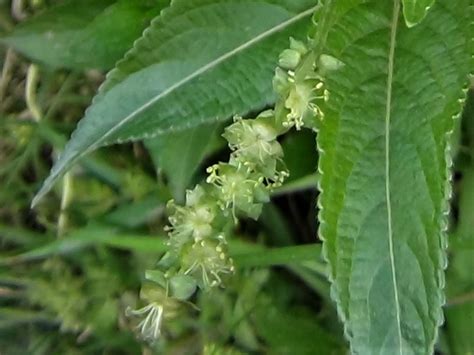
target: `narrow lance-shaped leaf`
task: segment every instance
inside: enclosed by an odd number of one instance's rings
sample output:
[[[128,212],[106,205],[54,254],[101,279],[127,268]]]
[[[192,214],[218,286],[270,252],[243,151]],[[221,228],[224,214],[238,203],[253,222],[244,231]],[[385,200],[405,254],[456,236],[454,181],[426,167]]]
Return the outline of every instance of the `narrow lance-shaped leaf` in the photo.
[[[325,114],[318,137],[320,156],[320,234],[324,241],[324,252],[329,263],[333,296],[336,300],[354,354],[432,354],[442,316],[446,237],[446,214],[450,192],[449,183],[448,133],[453,129],[453,116],[459,113],[470,64],[470,23],[469,0],[457,0],[455,6],[448,0],[438,0],[422,23],[408,29],[403,18],[400,0],[386,1],[337,0],[331,3],[330,19],[325,19],[330,28],[320,28],[320,32],[328,31],[325,44],[318,43],[325,53],[341,60],[346,65],[327,76],[328,101],[322,108]]]
[[[226,119],[234,114],[244,114],[253,109],[261,108],[274,101],[271,80],[279,52],[288,45],[288,37],[292,35],[300,38],[305,35],[309,20],[316,7],[317,0],[177,0],[156,19],[135,47],[109,76],[101,92],[87,112],[36,198],[33,205],[51,188],[52,184],[82,156],[100,146],[133,139],[149,138],[159,133],[193,127],[203,123]]]

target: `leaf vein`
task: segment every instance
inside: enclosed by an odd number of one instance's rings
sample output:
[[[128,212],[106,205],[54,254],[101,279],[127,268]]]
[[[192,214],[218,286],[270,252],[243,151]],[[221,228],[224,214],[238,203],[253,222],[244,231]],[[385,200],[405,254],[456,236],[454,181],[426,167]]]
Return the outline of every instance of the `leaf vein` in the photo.
[[[392,89],[394,66],[394,60],[398,21],[400,9],[400,0],[394,0],[393,19],[392,19],[390,39],[390,45],[388,63],[388,71],[386,97],[385,130],[385,185],[387,209],[388,228],[389,250],[390,261],[393,283],[395,308],[397,327],[397,334],[399,341],[399,354],[403,355],[401,325],[401,319],[397,280],[395,265],[392,219],[391,202],[390,177],[390,129],[391,121]]]
[[[316,5],[307,10],[306,10],[275,26],[237,47],[229,51],[207,64],[199,68],[161,93],[157,95],[146,103],[132,112],[109,130],[85,151],[88,152],[95,149],[112,134],[129,121],[150,107],[159,100],[168,95],[180,87],[202,74],[212,69],[229,58],[233,56],[265,38],[279,31],[303,18],[312,14],[319,5]]]

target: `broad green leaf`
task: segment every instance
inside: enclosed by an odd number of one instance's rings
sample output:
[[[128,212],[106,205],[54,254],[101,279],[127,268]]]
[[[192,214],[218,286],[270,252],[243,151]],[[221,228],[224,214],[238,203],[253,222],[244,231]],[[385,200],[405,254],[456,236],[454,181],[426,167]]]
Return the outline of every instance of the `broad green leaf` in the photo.
[[[225,142],[220,135],[223,132],[218,129],[221,126],[214,123],[197,126],[186,130],[167,133],[145,141],[145,145],[150,153],[155,165],[166,174],[171,191],[175,200],[179,203],[184,202],[184,196],[186,188],[190,187],[190,182],[201,162],[205,157],[216,145],[216,141],[220,140]]]
[[[453,128],[453,116],[459,113],[470,64],[470,29],[469,0],[458,0],[454,7],[449,0],[438,0],[422,23],[412,28],[407,27],[402,16],[400,0],[386,1],[373,0],[369,1],[340,0],[330,3],[330,10],[320,29],[327,41],[320,44],[323,37],[319,34],[319,46],[325,53],[342,61],[346,65],[326,77],[326,87],[329,92],[329,100],[322,108],[325,114],[318,137],[320,181],[320,235],[324,240],[324,253],[329,263],[333,296],[336,300],[354,354],[431,354],[437,337],[437,328],[442,322],[442,315],[446,235],[446,214],[450,191],[449,184],[448,134]]]
[[[414,26],[423,20],[427,14],[429,10],[433,5],[435,0],[402,0],[403,4],[403,12],[407,27],[411,27]]]
[[[100,93],[87,112],[36,198],[35,203],[51,188],[52,184],[82,156],[100,146],[135,139],[150,138],[160,133],[189,128],[208,122],[223,120],[234,114],[244,114],[250,110],[262,108],[274,100],[271,80],[279,52],[288,45],[288,36],[303,37],[310,18],[316,7],[314,0],[176,0],[153,21],[151,26],[135,46],[109,75]]]
[[[132,45],[134,40],[139,36],[150,21],[170,1],[160,0],[71,0],[53,7],[16,26],[12,32],[1,38],[0,42],[10,46],[32,59],[53,67],[79,69],[91,68],[110,69]]]

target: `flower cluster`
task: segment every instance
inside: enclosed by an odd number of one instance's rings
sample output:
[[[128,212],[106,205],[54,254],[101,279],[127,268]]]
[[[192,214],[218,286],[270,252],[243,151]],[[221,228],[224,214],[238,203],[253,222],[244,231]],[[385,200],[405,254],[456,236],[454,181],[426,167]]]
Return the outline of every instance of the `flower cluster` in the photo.
[[[244,119],[236,116],[233,123],[225,129],[223,136],[227,141],[232,152],[228,162],[223,162],[210,166],[207,170],[208,176],[205,183],[187,191],[185,206],[179,206],[172,200],[168,205],[170,224],[167,228],[170,249],[158,263],[156,269],[148,272],[148,279],[155,282],[169,300],[188,301],[198,288],[206,290],[223,285],[224,278],[234,272],[234,265],[232,259],[228,254],[226,236],[240,216],[256,219],[260,216],[263,204],[269,201],[271,190],[281,185],[289,175],[283,161],[283,150],[277,138],[293,127],[300,129],[304,126],[315,129],[317,115],[322,120],[322,113],[318,105],[319,101],[328,99],[321,73],[340,66],[340,62],[329,56],[318,57],[301,42],[291,39],[289,48],[281,54],[274,80],[274,88],[279,96],[275,109],[263,112],[254,119]],[[139,325],[140,330],[146,338],[155,338],[159,336],[163,314],[167,312],[166,307],[156,299],[151,299],[146,307],[130,314],[147,316]]]
[[[280,67],[277,68],[273,82],[274,88],[280,98],[276,105],[275,112],[284,127],[289,128],[295,127],[298,131],[304,126],[311,128],[315,128],[315,118],[323,119],[323,114],[319,107],[319,102],[327,100],[328,93],[324,86],[323,78],[318,69],[314,53],[308,50],[306,46],[301,42],[291,39],[290,44],[290,48],[282,52],[280,56],[279,63]]]

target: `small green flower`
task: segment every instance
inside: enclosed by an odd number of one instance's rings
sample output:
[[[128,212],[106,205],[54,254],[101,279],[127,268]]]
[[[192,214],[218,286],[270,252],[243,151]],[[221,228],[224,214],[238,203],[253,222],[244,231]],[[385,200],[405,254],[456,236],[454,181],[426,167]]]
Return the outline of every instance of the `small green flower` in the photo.
[[[163,321],[166,319],[171,319],[176,317],[180,309],[180,302],[172,298],[168,297],[168,291],[154,284],[147,283],[142,288],[140,294],[140,298],[147,302],[147,305],[139,309],[135,310],[128,308],[125,312],[127,316],[140,318],[141,320],[136,327],[136,330],[140,333],[140,337],[146,341],[153,343],[159,339],[161,335],[163,326]]]
[[[235,222],[237,221],[236,210],[241,211],[251,218],[257,219],[262,209],[262,203],[269,201],[268,191],[264,184],[264,177],[252,171],[246,167],[235,162],[236,165],[228,163],[222,163],[216,164],[208,168],[209,175],[206,182],[213,184],[217,189],[220,207],[224,212],[231,210]]]
[[[233,260],[228,256],[226,243],[224,236],[218,236],[216,239],[202,240],[185,247],[182,252],[181,258],[182,274],[193,276],[197,281],[200,288],[206,289],[218,286],[222,284],[222,276],[230,274],[234,272]]]
[[[287,123],[289,127],[294,126],[298,131],[304,126],[305,118],[309,115],[317,115],[316,106],[312,105],[312,102],[317,98],[315,95],[315,88],[311,81],[296,82],[290,74],[290,81],[292,84],[285,102],[285,106],[289,111],[287,116],[288,120]]]
[[[188,190],[186,194],[186,206],[177,206],[172,199],[169,203],[168,208],[171,213],[169,220],[171,226],[166,227],[170,238],[169,243],[174,250],[178,250],[186,243],[192,240],[201,240],[212,235],[213,231],[212,223],[214,222],[216,215],[216,209],[213,203],[207,200],[207,195],[203,188],[199,185],[193,190]]]
[[[274,116],[263,115],[251,120],[244,120],[239,117],[235,118],[235,123],[228,127],[223,135],[229,143],[229,147],[233,150],[232,159],[239,165],[241,164],[253,171],[261,173],[264,178],[272,179],[276,176],[277,163],[283,159],[283,151],[280,145],[276,140],[278,133],[274,126]]]
[[[142,308],[135,310],[127,309],[126,314],[127,316],[144,317],[144,318],[136,327],[140,334],[143,339],[147,341],[153,342],[157,340],[160,336],[164,310],[162,306],[155,302],[153,302]]]

